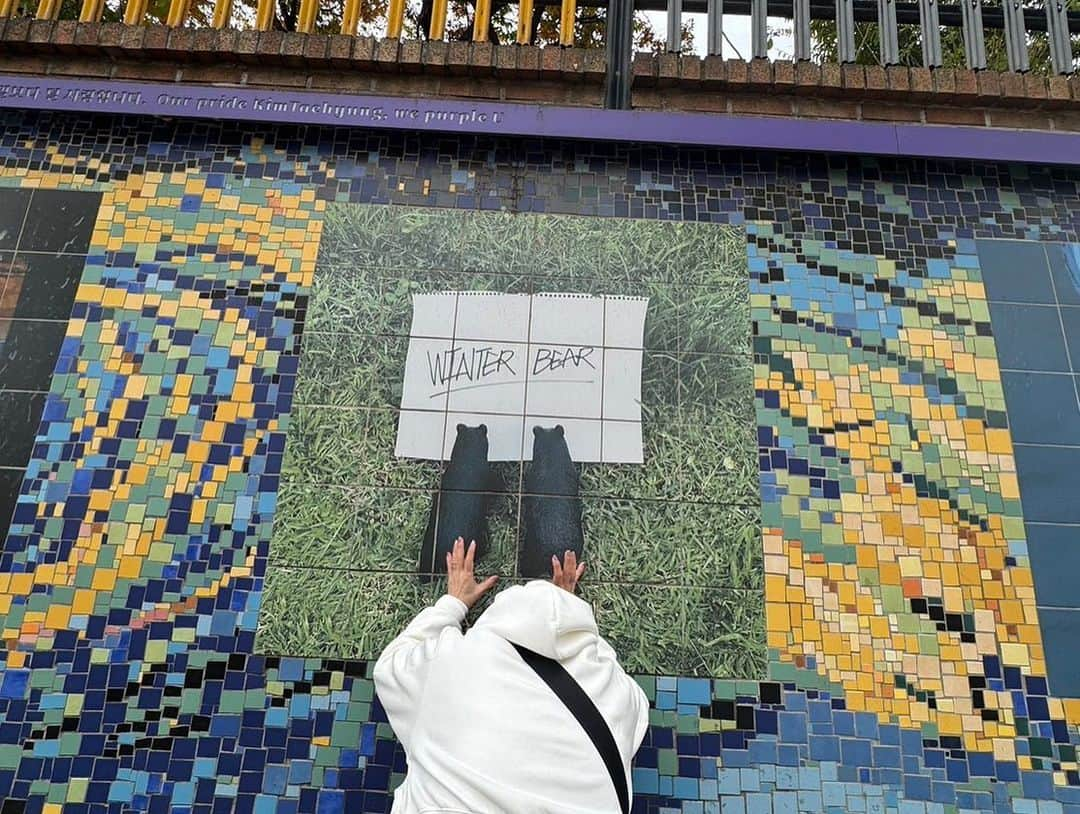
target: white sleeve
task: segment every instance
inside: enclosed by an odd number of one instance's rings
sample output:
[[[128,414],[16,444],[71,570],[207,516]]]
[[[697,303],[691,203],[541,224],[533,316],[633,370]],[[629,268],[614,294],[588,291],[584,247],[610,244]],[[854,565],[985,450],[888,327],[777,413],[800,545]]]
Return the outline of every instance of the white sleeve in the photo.
[[[615,651],[602,637],[598,636],[597,653],[598,658],[608,669],[612,686],[619,688],[625,696],[625,733],[631,737],[629,755],[631,759],[642,743],[649,725],[649,703],[645,692],[637,682],[625,672],[619,663]]]
[[[397,638],[386,647],[378,658],[373,673],[373,679],[376,691],[395,733],[404,746],[408,747],[409,738],[423,692],[430,664],[439,652],[455,645],[463,636],[461,629],[467,610],[465,604],[455,597],[444,595],[432,606],[421,611]]]

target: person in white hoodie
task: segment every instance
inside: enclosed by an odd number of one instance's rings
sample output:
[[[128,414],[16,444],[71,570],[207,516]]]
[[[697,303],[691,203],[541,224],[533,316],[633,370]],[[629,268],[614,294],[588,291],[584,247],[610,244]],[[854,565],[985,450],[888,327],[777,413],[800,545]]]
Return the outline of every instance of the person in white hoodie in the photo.
[[[609,814],[626,809],[631,794],[630,765],[648,727],[648,703],[643,690],[622,669],[612,648],[599,634],[591,606],[574,594],[585,567],[568,551],[562,563],[552,557],[553,579],[503,589],[465,634],[460,630],[468,609],[496,583],[496,576],[478,583],[473,574],[474,543],[467,548],[460,538],[447,558],[448,593],[418,615],[380,655],[373,673],[376,690],[409,761],[406,778],[395,794],[392,814]],[[526,657],[558,662],[592,703],[593,720],[582,712],[583,701],[574,712]]]

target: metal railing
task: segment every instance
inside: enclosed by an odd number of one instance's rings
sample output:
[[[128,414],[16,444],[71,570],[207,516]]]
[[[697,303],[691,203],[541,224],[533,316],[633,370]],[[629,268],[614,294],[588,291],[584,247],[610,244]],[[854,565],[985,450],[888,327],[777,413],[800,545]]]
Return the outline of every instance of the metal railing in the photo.
[[[629,102],[630,65],[635,45],[634,14],[641,11],[666,12],[666,51],[681,52],[684,14],[705,14],[707,25],[704,52],[720,56],[725,39],[724,22],[735,16],[750,17],[750,59],[769,57],[770,21],[780,17],[790,23],[786,35],[793,61],[828,58],[839,63],[875,61],[882,65],[917,64],[933,69],[947,64],[942,32],[950,37],[950,61],[955,64],[960,46],[966,68],[986,71],[991,50],[996,64],[1021,74],[1032,69],[1031,46],[1038,42],[1040,72],[1067,75],[1076,71],[1080,62],[1080,0],[961,0],[947,4],[937,0],[466,0],[454,0],[458,13],[471,7],[471,19],[457,34],[477,42],[493,40],[493,1],[500,11],[499,26],[513,28],[512,16],[504,12],[517,10],[515,41],[522,45],[535,44],[540,17],[549,13],[548,40],[563,46],[575,45],[575,31],[587,11],[601,27],[608,63],[607,105],[625,108]],[[118,0],[124,5],[106,8],[106,0],[0,0],[0,17],[21,15],[43,20],[72,19],[97,23],[107,14],[131,26],[147,23],[151,2],[155,2],[153,17],[168,26],[238,27],[232,0]],[[283,29],[306,33],[328,28],[320,16],[331,3],[335,4],[334,30],[355,37],[362,17],[372,15],[371,0],[245,0],[246,27],[262,31]],[[420,13],[410,12],[414,32],[433,41],[446,39],[451,0],[421,0]],[[402,39],[408,0],[385,0],[377,8],[386,38]],[[867,57],[867,42],[876,38],[876,52]],[[832,38],[827,49],[820,48],[822,37]],[[287,3],[290,9],[285,23],[281,11]],[[200,4],[198,21],[193,14],[193,4]]]

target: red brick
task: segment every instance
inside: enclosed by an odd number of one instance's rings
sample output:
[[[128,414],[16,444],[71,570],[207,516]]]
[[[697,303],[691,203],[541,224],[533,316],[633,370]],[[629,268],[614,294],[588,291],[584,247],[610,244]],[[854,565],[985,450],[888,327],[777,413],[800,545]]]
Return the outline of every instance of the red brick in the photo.
[[[833,63],[827,63],[820,66],[820,79],[819,84],[822,94],[835,95],[843,95],[843,74],[840,65]]]
[[[797,115],[801,117],[836,119],[859,119],[859,103],[838,99],[823,99],[807,97],[800,97],[795,102]]]
[[[311,62],[320,63],[325,63],[327,59],[329,44],[329,36],[321,33],[313,33],[306,36],[303,55],[305,65],[310,65]]]
[[[773,77],[772,66],[768,59],[764,58],[756,58],[750,61],[748,69],[748,81],[751,86],[763,90],[771,87],[773,82]]]
[[[1030,98],[1026,91],[1026,85],[1024,79],[1024,75],[1015,73],[1004,73],[999,76],[1002,95],[1007,99],[1007,104],[1027,106],[1030,104]]]
[[[55,60],[49,63],[48,71],[49,75],[56,75],[76,77],[103,78],[111,78],[113,63],[107,60],[103,60],[98,57],[88,57],[66,60]]]
[[[990,126],[1004,128],[1029,130],[1050,129],[1050,116],[1043,112],[1031,110],[1022,111],[991,109],[989,112]]]
[[[932,72],[932,76],[935,94],[941,95],[951,98],[957,93],[957,72],[955,69],[943,68],[935,68]]]
[[[9,18],[4,33],[4,40],[10,43],[21,42],[25,41],[28,33],[31,20],[25,17]]]
[[[269,55],[275,56],[279,54],[282,46],[283,36],[283,31],[260,31],[257,52],[264,59]]]
[[[677,54],[669,53],[664,53],[659,55],[656,61],[657,67],[657,80],[658,86],[665,87],[670,87],[678,84],[679,76],[679,58]]]
[[[932,124],[970,126],[986,126],[986,114],[984,109],[961,106],[933,106],[925,109],[925,119],[927,123]]]
[[[606,76],[606,56],[603,50],[598,48],[590,48],[586,49],[578,49],[582,56],[582,60],[581,71],[583,80],[592,83],[602,83]]]
[[[996,100],[1001,98],[1002,90],[1001,75],[996,72],[986,71],[980,71],[977,75],[977,95],[983,99],[991,99]]]
[[[1062,76],[1050,76],[1047,81],[1047,97],[1050,102],[1063,102],[1070,100],[1069,86],[1070,80]]]
[[[142,52],[145,48],[146,29],[141,26],[129,26],[124,29],[121,35],[120,47],[125,51],[134,52]]]
[[[922,117],[922,111],[916,106],[877,102],[867,102],[862,104],[862,116],[863,120],[901,122],[920,122]]]
[[[169,29],[163,26],[149,26],[147,27],[140,27],[142,31],[142,48],[144,52],[150,55],[160,57],[168,56],[168,39]]]
[[[74,42],[76,46],[85,51],[96,50],[99,35],[100,23],[83,23],[77,25],[75,32]]]
[[[45,44],[49,43],[52,37],[54,26],[54,22],[50,20],[38,20],[34,19],[31,23],[27,38],[27,42],[41,44]]]
[[[3,71],[11,73],[37,75],[43,75],[49,73],[49,60],[47,56],[43,55],[38,55],[28,54],[19,56],[9,62],[5,61],[1,63]]]
[[[647,87],[651,87],[656,85],[658,71],[658,62],[652,55],[639,53],[634,56],[631,67],[631,80],[633,86]]]
[[[327,55],[333,65],[340,68],[347,67],[351,57],[353,36],[339,34],[332,34],[329,38],[329,43]]]
[[[715,87],[725,82],[726,78],[726,70],[724,60],[718,55],[710,55],[705,57],[702,63],[702,80],[707,87]]]
[[[1071,111],[1058,111],[1053,114],[1053,121],[1056,130],[1068,132],[1080,132],[1080,111],[1075,112]]]
[[[239,58],[243,61],[248,61],[258,54],[259,32],[252,30],[242,30],[237,32],[236,51]]]
[[[388,39],[383,39],[376,42],[374,54],[374,63],[376,70],[387,72],[394,72],[397,68],[399,48],[400,45],[398,40]]]
[[[496,76],[512,77],[516,71],[516,46],[510,45],[498,45],[495,51],[495,63],[494,67]]]
[[[113,78],[145,81],[176,82],[181,76],[181,72],[175,63],[158,62],[134,59],[130,60],[122,60],[115,63]]]
[[[738,94],[731,97],[731,111],[736,114],[757,115],[792,116],[792,100],[786,97],[751,94]]]
[[[798,61],[794,66],[795,82],[801,91],[812,89],[816,89],[822,82],[822,66],[809,61]]]
[[[470,76],[489,76],[493,74],[494,60],[494,44],[489,42],[475,42],[471,44],[470,53]]]
[[[448,55],[448,47],[446,42],[442,41],[425,41],[422,46],[421,56],[424,72],[434,74],[445,74]]]
[[[840,68],[842,87],[846,90],[864,90],[866,87],[866,74],[863,66],[852,64],[842,64]]]
[[[248,70],[247,84],[258,87],[275,87],[306,88],[308,81],[308,77],[306,73],[284,66],[271,66],[259,64],[251,66]]]
[[[1024,84],[1024,92],[1026,97],[1036,102],[1041,103],[1046,100],[1048,92],[1046,78],[1031,73],[1023,74]]]
[[[953,92],[958,99],[969,99],[978,94],[978,85],[976,72],[965,69],[954,71],[954,78],[955,82]]]
[[[737,59],[730,59],[725,60],[726,72],[726,83],[733,85],[744,85],[748,82],[749,70],[748,64],[745,61]]]
[[[776,88],[785,92],[789,92],[795,84],[795,64],[789,61],[778,61],[773,63],[773,81]]]
[[[309,40],[312,35],[295,32],[285,32],[282,37],[279,53],[284,57],[287,64],[293,65],[298,67],[304,64],[305,45]]]
[[[191,54],[195,37],[195,33],[194,29],[179,28],[171,28],[168,38],[168,47],[169,51],[173,52],[174,56],[178,56],[182,59],[186,58]]]
[[[374,67],[375,61],[375,50],[376,42],[375,38],[368,36],[358,37],[353,39],[352,53],[351,57],[352,61],[352,67],[355,69],[370,69]]]
[[[107,53],[117,53],[120,47],[123,34],[126,28],[123,24],[114,22],[110,23],[103,23],[99,29],[98,46]]]
[[[886,83],[889,92],[893,94],[898,93],[909,94],[912,88],[912,79],[909,70],[906,66],[896,65],[890,65],[885,68]]]
[[[702,72],[702,60],[698,57],[694,55],[682,55],[679,62],[680,80],[685,83],[695,86],[700,83]]]
[[[684,94],[680,94],[673,99],[672,94],[658,90],[654,92],[661,98],[660,107],[688,111],[715,113],[727,113],[729,109],[729,99],[725,95],[707,91],[703,91]],[[671,101],[678,102],[672,106]],[[637,97],[635,94],[635,108]]]
[[[516,58],[516,67],[518,72],[523,78],[530,79],[538,79],[540,74],[541,50],[539,47],[532,45],[518,46]]]
[[[214,29],[196,29],[193,36],[192,52],[204,59],[212,59],[216,56],[223,56],[230,59],[234,49],[223,43],[224,47],[219,47],[219,32]]]
[[[73,20],[59,20],[53,31],[52,38],[52,42],[59,50],[65,50],[74,44],[75,33],[78,25],[77,21]]]
[[[886,70],[882,65],[868,65],[864,67],[865,85],[869,97],[881,97],[889,95],[883,92],[890,90],[888,76]]]
[[[911,67],[909,74],[910,85],[912,94],[927,95],[932,94],[934,89],[933,75],[930,69],[923,67]]]
[[[541,49],[541,61],[540,66],[541,72],[541,76],[546,79],[553,80],[560,78],[562,69],[561,47],[546,47]]]
[[[1078,73],[1069,78],[1069,87],[1072,101],[1076,102],[1080,102],[1080,73]]]
[[[402,72],[407,73],[421,73],[423,66],[423,42],[416,40],[407,40],[400,43],[399,54],[399,67]]]

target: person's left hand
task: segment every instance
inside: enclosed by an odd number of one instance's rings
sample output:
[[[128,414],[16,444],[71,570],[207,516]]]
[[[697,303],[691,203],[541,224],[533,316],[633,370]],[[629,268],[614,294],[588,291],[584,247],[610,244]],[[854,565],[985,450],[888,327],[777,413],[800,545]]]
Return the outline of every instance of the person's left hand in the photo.
[[[474,571],[475,541],[471,542],[466,552],[463,538],[459,537],[454,544],[453,550],[446,555],[448,579],[447,594],[461,600],[469,609],[481,597],[495,585],[499,576],[494,575],[479,583],[475,580]]]

